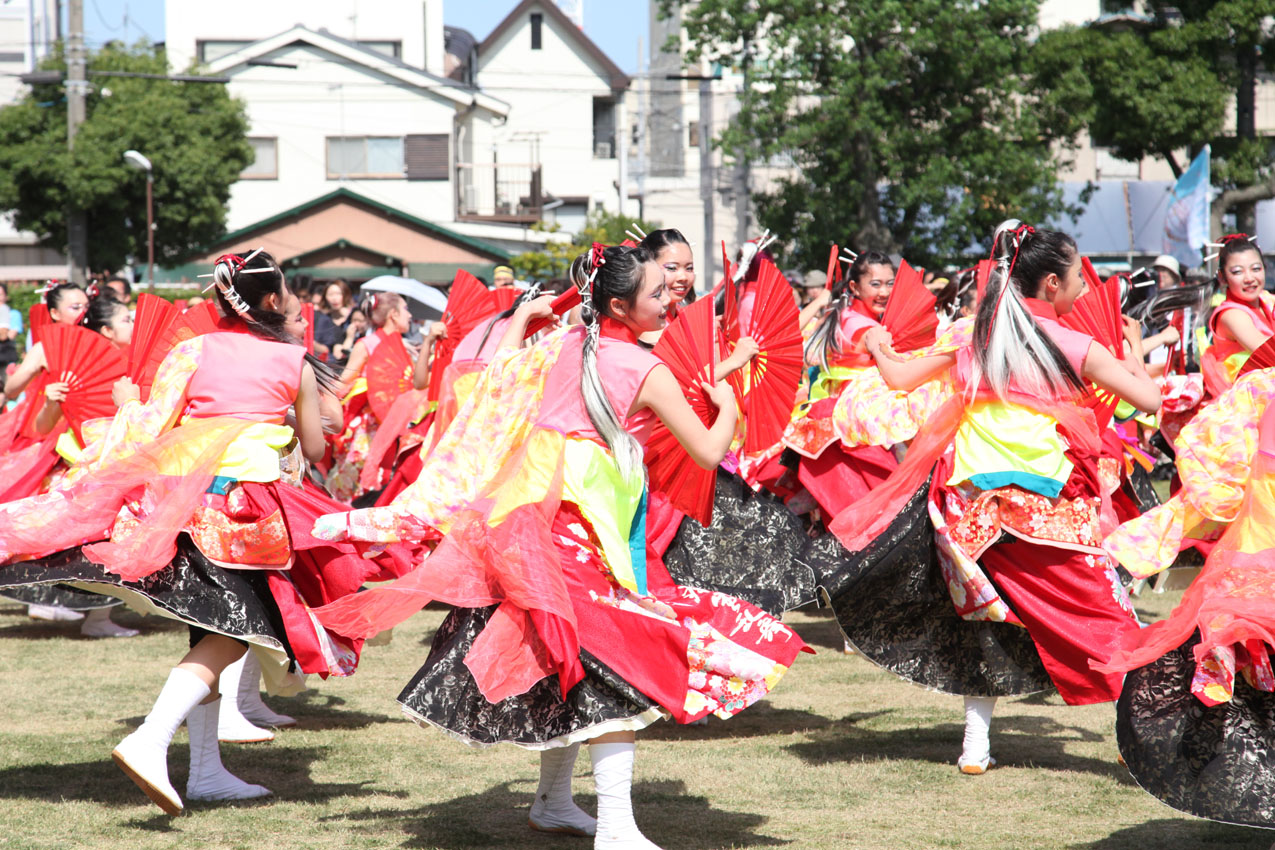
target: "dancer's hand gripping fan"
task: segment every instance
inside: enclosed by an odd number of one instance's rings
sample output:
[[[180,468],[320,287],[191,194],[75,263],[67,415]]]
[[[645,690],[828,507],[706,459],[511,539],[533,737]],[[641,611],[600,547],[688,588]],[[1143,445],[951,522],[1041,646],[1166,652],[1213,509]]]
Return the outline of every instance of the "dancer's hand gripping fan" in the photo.
[[[113,417],[116,410],[112,397],[112,387],[118,379],[127,375],[127,362],[123,354],[102,335],[74,325],[56,324],[45,329],[43,343],[50,380],[67,383],[67,395],[61,405],[63,413],[77,438],[83,442],[81,428],[84,423],[92,419]]]
[[[566,313],[582,303],[581,293],[573,286],[556,297],[551,303],[552,317],[536,319],[529,322],[524,334],[524,340],[548,328],[557,321],[556,317]]]
[[[369,356],[365,368],[365,376],[367,383],[367,402],[378,421],[383,422],[395,400],[413,390],[412,380],[413,362],[401,338],[396,335],[386,338]]]
[[[777,267],[769,259],[761,258],[758,278],[754,285],[756,296],[746,327],[741,327],[734,301],[734,284],[727,284],[726,309],[723,326],[732,347],[742,337],[750,337],[758,344],[759,352],[750,362],[729,377],[738,398],[742,398],[745,421],[744,452],[757,453],[774,445],[781,437],[791,417],[803,371],[803,343],[799,323],[799,315],[790,286]]]
[[[1118,359],[1124,359],[1123,345],[1124,341],[1123,324],[1121,317],[1118,281],[1114,279],[1104,282],[1100,279],[1089,260],[1086,256],[1082,261],[1082,273],[1088,288],[1085,294],[1076,300],[1070,312],[1059,317],[1059,322],[1067,327],[1087,334],[1106,347]],[[1105,429],[1110,420],[1119,401],[1118,396],[1108,391],[1092,387],[1096,401],[1094,408],[1095,416],[1100,429]]]
[[[936,297],[923,286],[921,274],[904,260],[900,262],[892,291],[880,323],[891,333],[893,349],[897,352],[905,352],[932,345],[935,341],[938,324],[938,317],[935,309]]]
[[[428,394],[429,401],[438,401],[445,370],[450,363],[456,348],[467,334],[496,311],[496,296],[472,275],[463,270],[458,270],[449,293],[447,304],[441,320],[447,328],[447,336],[434,343]]]
[[[137,355],[142,361],[140,378],[133,378],[139,387],[142,401],[147,400],[153,382],[160,365],[171,350],[179,343],[205,334],[225,330],[224,324],[217,309],[217,301],[210,299],[173,317],[165,330],[149,340],[142,339],[143,344],[150,344],[149,349]],[[135,330],[133,345],[137,345],[139,341]]]
[[[712,382],[717,341],[715,331],[712,299],[703,298],[685,307],[674,322],[665,328],[653,351],[671,371],[692,408],[706,427],[710,428],[718,412],[700,385]],[[711,522],[716,476],[715,470],[703,470],[687,454],[673,433],[658,419],[646,448],[646,461],[651,489],[665,493],[672,505],[707,527]]]

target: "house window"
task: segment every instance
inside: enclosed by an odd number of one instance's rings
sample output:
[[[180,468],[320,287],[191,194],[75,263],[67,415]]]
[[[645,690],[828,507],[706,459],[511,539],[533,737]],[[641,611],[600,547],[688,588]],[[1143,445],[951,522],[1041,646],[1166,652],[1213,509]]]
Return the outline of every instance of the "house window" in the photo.
[[[531,50],[542,50],[542,31],[543,15],[540,13],[532,13],[530,16],[531,40]]]
[[[404,175],[404,141],[402,137],[327,137],[327,177],[331,179],[352,178],[393,178],[402,179]]]
[[[213,62],[220,58],[236,51],[252,42],[244,40],[198,40],[196,46],[198,63],[205,64]]]
[[[241,172],[240,177],[244,179],[277,179],[277,137],[249,137],[248,141],[254,151],[254,160]]]
[[[593,98],[593,133],[594,159],[611,159],[615,157],[615,142],[616,132],[615,111],[616,103],[612,98]]]
[[[406,136],[404,144],[406,177],[410,180],[448,180],[450,172],[450,136],[445,134],[415,134]]]

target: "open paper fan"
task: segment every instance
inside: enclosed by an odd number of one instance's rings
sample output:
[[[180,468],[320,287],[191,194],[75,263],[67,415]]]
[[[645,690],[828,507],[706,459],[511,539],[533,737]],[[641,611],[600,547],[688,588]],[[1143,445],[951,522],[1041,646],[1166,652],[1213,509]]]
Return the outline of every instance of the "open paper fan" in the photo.
[[[934,344],[939,318],[935,310],[936,297],[923,286],[921,273],[902,260],[896,274],[894,285],[880,323],[891,332],[893,349],[901,353]]]
[[[365,369],[368,405],[379,422],[384,419],[393,403],[397,398],[413,389],[412,382],[413,362],[400,336],[392,335],[382,340],[369,357]]]
[[[653,352],[668,366],[695,412],[708,428],[714,420],[718,412],[704,393],[701,383],[711,381],[716,343],[712,299],[700,299],[683,309],[676,320],[664,330]],[[651,489],[665,493],[673,505],[705,526],[711,523],[716,474],[714,470],[704,470],[692,461],[674,435],[658,419],[646,448],[646,459]]]
[[[1092,336],[1098,342],[1106,347],[1118,358],[1123,359],[1123,325],[1121,319],[1118,282],[1114,279],[1106,282],[1101,281],[1087,257],[1082,259],[1082,272],[1089,290],[1073,304],[1071,311],[1059,318],[1059,322],[1065,326]],[[1116,395],[1105,390],[1094,388],[1096,403],[1094,408],[1099,427],[1105,428],[1120,400]]]
[[[41,342],[43,330],[53,323],[47,305],[41,302],[36,302],[30,307],[28,317],[32,338],[34,342]]]
[[[582,295],[573,285],[554,299],[551,303],[552,312],[554,317],[567,313],[582,303]],[[527,339],[554,324],[555,318],[551,317],[532,320],[527,327],[523,339]]]
[[[471,274],[461,268],[455,276],[441,320],[447,327],[447,336],[435,342],[432,355],[431,372],[427,396],[430,401],[437,401],[446,368],[451,363],[453,354],[460,341],[475,327],[495,313],[495,295]]]
[[[839,264],[840,251],[839,247],[835,242],[831,246],[827,268],[825,289],[831,291],[840,278],[840,262]]]
[[[1275,367],[1275,337],[1271,337],[1259,347],[1253,351],[1249,358],[1240,368],[1237,374],[1237,378],[1251,371]]]
[[[112,388],[115,382],[127,373],[127,362],[123,354],[102,335],[76,326],[66,325],[54,325],[46,329],[43,342],[50,380],[68,383],[67,398],[62,404],[63,412],[76,435],[82,440],[80,429],[83,423],[94,418],[112,417],[116,409],[112,399]]]
[[[512,307],[517,300],[521,292],[512,286],[489,291],[493,302],[493,312],[498,313],[503,312]]]
[[[138,297],[131,342],[128,352],[127,363],[127,374],[136,383],[140,385],[150,353],[180,314],[177,308],[167,300],[144,292]]]
[[[755,291],[755,301],[746,326],[739,333],[755,340],[761,350],[750,363],[730,377],[741,379],[735,385],[737,394],[742,398],[746,425],[744,452],[756,453],[773,446],[781,437],[790,420],[803,371],[803,341],[799,324],[799,315],[790,286],[773,262],[763,257]]]
[[[315,308],[312,303],[303,303],[301,306],[301,317],[305,324],[305,328],[303,340],[303,345],[308,353],[314,354],[314,336]]]
[[[221,318],[214,300],[208,300],[177,315],[150,350],[138,383],[144,401],[148,398],[150,389],[159,368],[166,356],[177,344],[201,335],[226,329],[227,322]]]
[[[990,259],[983,259],[978,262],[976,266],[976,278],[977,300],[981,303],[990,280],[990,277],[996,265],[995,261]]]

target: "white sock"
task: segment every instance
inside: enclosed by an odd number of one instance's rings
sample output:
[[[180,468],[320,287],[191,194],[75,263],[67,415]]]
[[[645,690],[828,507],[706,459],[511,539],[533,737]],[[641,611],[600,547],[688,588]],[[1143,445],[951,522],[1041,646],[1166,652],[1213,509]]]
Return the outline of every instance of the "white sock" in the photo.
[[[598,802],[597,832],[595,838],[594,850],[658,850],[657,846],[645,838],[638,829],[633,816],[631,800],[631,787],[636,744],[630,743],[590,744],[590,750]]]
[[[245,718],[258,725],[282,727],[295,725],[296,721],[292,717],[274,712],[263,701],[261,695],[261,669],[260,664],[253,652],[249,650],[244,655],[236,693],[236,699],[239,710]]]
[[[274,734],[271,730],[257,726],[243,713],[238,701],[243,677],[246,657],[252,653],[249,652],[222,670],[219,678],[218,685],[221,701],[218,716],[218,731],[219,739],[226,742],[245,743],[270,741],[274,739]]]
[[[174,668],[141,727],[125,738],[116,748],[112,755],[118,765],[162,808],[172,815],[182,810],[182,802],[169,780],[166,761],[167,750],[173,736],[184,719],[210,693],[210,689],[195,673],[179,668]]]
[[[958,763],[962,765],[986,765],[990,758],[990,747],[989,738],[991,717],[996,704],[996,698],[965,696],[964,700],[965,716],[965,728],[962,755]]]
[[[532,827],[539,830],[581,835],[595,835],[597,821],[578,807],[572,798],[571,787],[574,766],[580,745],[578,743],[564,748],[553,748],[540,751],[540,779],[529,817]]]
[[[187,718],[190,740],[190,771],[186,789],[188,798],[198,800],[234,800],[251,799],[268,796],[271,792],[265,787],[244,782],[226,770],[220,759],[218,735],[218,717],[221,698],[199,705],[191,711]]]

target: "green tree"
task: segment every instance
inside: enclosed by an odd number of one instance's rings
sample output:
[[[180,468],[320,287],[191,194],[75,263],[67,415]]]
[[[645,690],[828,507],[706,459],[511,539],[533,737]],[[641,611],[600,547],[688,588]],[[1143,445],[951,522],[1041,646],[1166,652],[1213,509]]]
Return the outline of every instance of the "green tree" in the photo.
[[[996,224],[1010,216],[1041,222],[1067,210],[1055,177],[1064,148],[1053,144],[1074,135],[1074,122],[1051,123],[1042,92],[1031,86],[1026,64],[1038,15],[1035,0],[698,0],[660,0],[664,15],[679,9],[689,42],[688,62],[707,61],[744,69],[747,78],[739,114],[718,141],[728,156],[756,162],[778,155],[790,157],[799,173],[767,194],[754,195],[760,222],[794,243],[796,264],[821,268],[831,241],[854,248],[901,252],[922,262],[952,259],[984,244]]]
[[[599,208],[588,214],[585,225],[579,233],[571,238],[553,239],[546,243],[542,250],[520,254],[512,258],[510,265],[521,278],[529,280],[545,280],[558,277],[565,277],[573,259],[590,248],[594,242],[610,245],[619,244],[629,237],[625,231],[648,233],[661,226]]]
[[[37,233],[43,245],[64,250],[67,240],[65,211],[70,204],[86,211],[89,263],[93,269],[118,269],[129,256],[146,257],[146,175],[124,164],[123,151],[136,148],[152,161],[154,178],[156,263],[177,263],[224,233],[229,188],[254,155],[245,138],[247,123],[242,104],[230,98],[222,85],[133,78],[93,77],[92,71],[122,71],[166,75],[168,66],[163,51],[142,42],[130,48],[113,42],[89,56],[91,91],[87,100],[87,119],[79,129],[73,153],[67,149],[66,101],[61,83],[36,85],[21,101],[0,111],[0,209],[13,209],[17,227]],[[65,70],[65,60],[59,52],[42,63],[43,70]]]
[[[1044,34],[1032,56],[1036,79],[1051,81],[1053,106],[1070,113],[1081,129],[1087,129],[1096,144],[1110,147],[1115,156],[1133,161],[1148,157],[1162,158],[1178,176],[1186,164],[1178,152],[1194,156],[1206,143],[1211,145],[1213,184],[1223,190],[1213,204],[1213,230],[1220,233],[1224,215],[1234,210],[1242,230],[1253,231],[1256,201],[1275,197],[1275,169],[1270,142],[1256,133],[1256,87],[1259,76],[1275,71],[1268,58],[1275,54],[1275,29],[1270,22],[1275,6],[1270,0],[1149,0],[1147,21],[1119,28],[1108,21],[1081,28],[1067,28]],[[1228,108],[1234,106],[1234,124],[1227,126]]]

